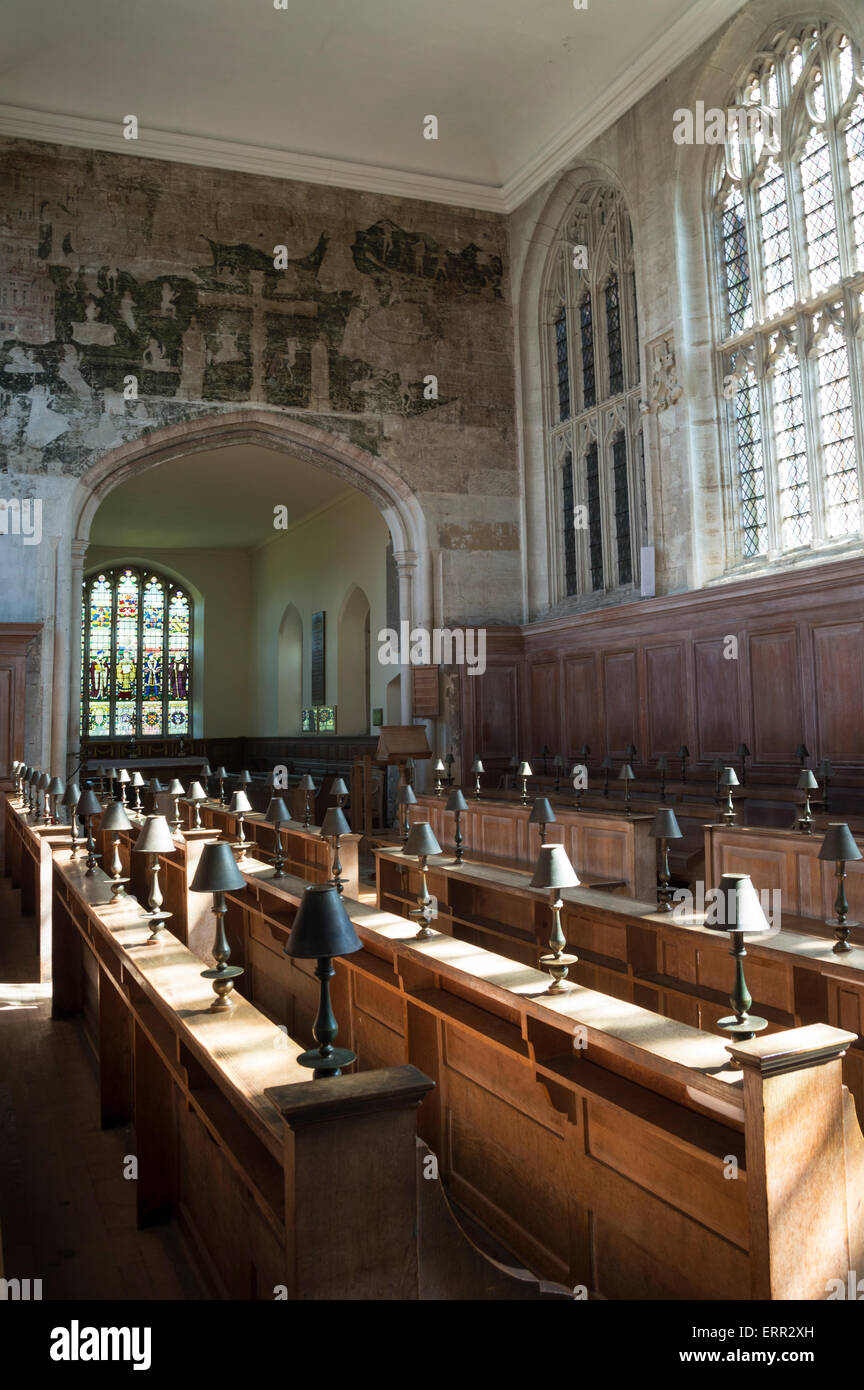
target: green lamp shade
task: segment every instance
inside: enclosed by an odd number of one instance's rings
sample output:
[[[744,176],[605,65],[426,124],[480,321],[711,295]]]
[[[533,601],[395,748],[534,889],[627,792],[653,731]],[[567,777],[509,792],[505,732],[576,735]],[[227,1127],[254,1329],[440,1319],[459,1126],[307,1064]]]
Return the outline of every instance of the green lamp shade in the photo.
[[[767,933],[772,929],[762,909],[757,892],[749,875],[732,872],[722,874],[717,888],[717,901],[707,910],[705,926],[716,931],[734,931],[752,935]]]
[[[649,836],[656,839],[673,839],[682,838],[682,832],[673,810],[669,808],[661,808],[655,815],[649,830]]]
[[[600,764],[601,770],[608,771],[612,769],[614,765],[612,757],[609,754],[605,755]]]
[[[190,890],[197,892],[217,892],[242,890],[245,886],[246,881],[235,860],[230,844],[224,841],[205,843],[197,868],[190,884]]]
[[[468,804],[461,789],[456,787],[450,792],[445,806],[445,810],[452,813],[468,811]]]
[[[152,776],[147,785],[148,791],[155,795],[163,791],[162,785],[158,778]]]
[[[715,757],[712,763],[712,770],[715,774],[720,773],[723,771],[725,765],[722,758]]]
[[[689,749],[686,745],[681,745],[679,749],[678,756],[680,758],[687,758],[690,756]]]
[[[122,803],[117,801],[112,801],[105,811],[100,823],[100,831],[113,831],[128,830],[133,828]]]
[[[130,774],[127,769],[124,768],[119,770],[117,780],[122,784],[129,784],[131,780]]]
[[[315,785],[311,776],[307,772],[301,779],[299,785],[302,791],[306,792],[315,790]]]
[[[411,826],[408,837],[403,847],[402,853],[416,857],[442,854],[441,848],[428,821],[420,821]]]
[[[628,761],[637,755],[637,747],[631,742],[625,747],[625,757]]]
[[[53,777],[50,780],[47,790],[50,796],[62,796],[65,790],[65,785],[62,779],[58,777]]]
[[[817,770],[817,775],[824,778],[833,776],[834,771],[833,766],[828,758],[823,758],[819,763]]]
[[[238,774],[238,783],[242,786],[248,785],[254,780],[248,770],[244,769]]]
[[[529,887],[547,889],[579,886],[580,881],[563,845],[559,843],[541,846]]]
[[[133,787],[140,788],[146,785],[145,780],[140,771],[136,770],[132,775],[131,784]]]
[[[348,795],[348,789],[343,779],[341,778],[336,778],[332,783],[330,789],[330,794],[335,796],[339,795],[344,796]]]
[[[77,813],[79,818],[83,818],[95,815],[101,815],[102,811],[102,806],[93,790],[89,788],[82,792],[77,804]]]
[[[303,959],[317,959],[343,956],[361,949],[362,944],[358,938],[336,887],[329,884],[312,884],[305,889],[289,938],[284,947],[284,953],[291,957]]]
[[[618,780],[625,780],[623,781],[635,780],[635,774],[629,762],[625,762],[620,769],[618,776]]]
[[[406,783],[399,788],[397,795],[397,803],[400,805],[411,805],[416,804],[417,799],[412,787]]]
[[[221,780],[226,779],[229,775],[224,766],[220,766],[212,775]]]
[[[213,775],[210,766],[208,762],[206,762],[202,765],[199,776],[206,778],[208,778]]]
[[[826,833],[819,851],[818,858],[833,862],[849,862],[863,858],[847,823],[829,823]]]
[[[530,824],[547,824],[556,822],[556,817],[550,803],[547,798],[541,797],[534,800],[528,820]]]
[[[166,853],[175,852],[177,848],[165,817],[161,815],[152,815],[145,818],[144,824],[132,848],[134,852],[149,853]]]
[[[730,767],[724,767],[720,780],[720,786],[730,787],[740,785],[735,770]]]
[[[659,756],[656,761],[656,769],[663,773],[667,773],[669,769],[668,758],[665,756]]]
[[[533,776],[533,772],[530,764],[526,761],[521,761],[518,767],[517,775],[521,778],[525,778]]]
[[[750,751],[747,745],[742,742],[737,749],[737,756],[740,758],[745,758],[750,756]]]
[[[47,772],[43,772],[39,779],[38,786],[40,790],[47,792],[51,783],[51,777]]]
[[[233,792],[229,808],[231,812],[237,814],[245,814],[253,809],[246,793],[241,790]]]
[[[321,827],[321,837],[326,838],[332,838],[350,833],[350,826],[341,808],[331,807],[326,810]]]
[[[291,821],[291,814],[283,798],[279,797],[275,797],[270,799],[265,818],[267,823],[276,825]]]
[[[171,796],[185,796],[185,792],[182,783],[179,779],[174,778],[169,785],[168,792]]]
[[[60,803],[65,808],[77,807],[81,795],[78,783],[72,780],[67,786]]]
[[[193,803],[203,802],[207,800],[207,794],[199,782],[195,781],[190,786],[186,795],[186,799]]]
[[[472,764],[471,769],[472,774],[477,775],[485,772],[485,768],[483,763],[480,758],[475,758]]]
[[[808,769],[804,769],[799,776],[797,784],[797,788],[801,790],[808,790],[818,789],[818,782],[812,771]]]
[[[809,752],[805,744],[801,743],[795,747],[795,755],[800,759],[810,757]]]

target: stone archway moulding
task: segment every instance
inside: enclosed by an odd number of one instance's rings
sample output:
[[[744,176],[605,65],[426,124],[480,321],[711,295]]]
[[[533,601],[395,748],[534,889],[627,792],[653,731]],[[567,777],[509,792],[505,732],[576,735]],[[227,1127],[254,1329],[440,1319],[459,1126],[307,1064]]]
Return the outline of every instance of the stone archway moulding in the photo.
[[[67,634],[68,660],[57,663],[52,724],[52,766],[68,767],[78,762],[79,745],[77,684],[80,667],[80,624],[72,619],[83,576],[83,564],[94,514],[110,492],[129,478],[180,457],[231,445],[248,444],[286,453],[340,477],[369,497],[381,512],[391,534],[400,580],[400,616],[415,625],[432,626],[432,593],[428,536],[425,515],[413,491],[384,460],[339,437],[297,420],[258,408],[203,416],[149,432],[106,453],[80,477],[72,502],[73,527],[69,556],[69,580],[65,596],[67,612],[57,614],[58,628]],[[411,681],[402,681],[402,722],[411,723]]]

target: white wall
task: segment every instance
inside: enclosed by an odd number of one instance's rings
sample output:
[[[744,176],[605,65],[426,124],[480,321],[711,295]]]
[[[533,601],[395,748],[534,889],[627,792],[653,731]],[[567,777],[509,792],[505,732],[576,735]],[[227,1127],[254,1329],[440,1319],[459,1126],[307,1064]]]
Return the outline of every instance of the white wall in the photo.
[[[285,532],[280,532],[250,556],[254,609],[251,656],[255,677],[250,696],[249,734],[260,736],[296,736],[300,728],[280,728],[278,709],[280,627],[288,604],[295,605],[303,625],[303,705],[311,704],[311,618],[315,612],[325,612],[326,703],[337,705],[337,733],[353,734],[370,731],[347,725],[339,718],[340,680],[338,640],[339,617],[346,599],[355,586],[364,593],[370,604],[371,675],[371,708],[386,708],[386,686],[394,668],[379,665],[377,635],[386,625],[386,565],[387,527],[377,509],[356,491]],[[343,661],[342,697],[352,701],[353,682],[363,685],[364,671],[348,672]]]

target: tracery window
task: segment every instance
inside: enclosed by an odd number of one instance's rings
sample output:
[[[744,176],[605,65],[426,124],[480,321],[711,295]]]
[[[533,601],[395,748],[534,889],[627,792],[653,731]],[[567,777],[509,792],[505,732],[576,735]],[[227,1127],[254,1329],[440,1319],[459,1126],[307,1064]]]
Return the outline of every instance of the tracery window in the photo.
[[[747,123],[730,121],[714,174],[714,217],[720,315],[719,364],[727,403],[727,445],[733,465],[734,525],[733,563],[835,547],[861,535],[864,446],[864,353],[864,78],[860,53],[840,28],[824,22],[777,31],[758,55],[730,97],[729,108],[761,108],[762,115]]]
[[[84,737],[158,737],[187,735],[191,728],[192,608],[189,596],[181,587],[154,571],[123,567],[103,570],[84,580],[82,610],[82,681],[81,726]]]
[[[568,212],[548,265],[544,290],[543,324],[546,343],[548,495],[558,499],[552,537],[554,598],[598,594],[635,583],[644,512],[641,419],[639,408],[639,356],[631,223],[619,193],[606,185],[588,184]]]

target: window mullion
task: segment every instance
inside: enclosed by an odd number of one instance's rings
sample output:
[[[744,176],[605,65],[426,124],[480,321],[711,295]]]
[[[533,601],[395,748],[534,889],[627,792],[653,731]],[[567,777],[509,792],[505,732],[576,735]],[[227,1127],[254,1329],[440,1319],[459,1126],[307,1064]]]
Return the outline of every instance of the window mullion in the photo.
[[[859,493],[859,525],[864,531],[864,343],[855,330],[855,325],[861,322],[861,292],[848,287],[844,294],[844,329],[850,377],[851,397]]]
[[[812,526],[812,546],[817,547],[825,541],[825,468],[822,450],[819,381],[817,351],[811,347],[814,323],[807,315],[799,314],[797,318],[798,338],[798,358],[801,378],[806,440]]]
[[[771,560],[782,552],[782,532],[779,505],[780,479],[775,442],[774,419],[774,372],[761,370],[761,364],[757,369],[757,381],[759,392],[762,432],[762,455],[765,481],[766,508],[768,528],[768,545],[766,558]],[[757,341],[760,350],[763,345]]]

